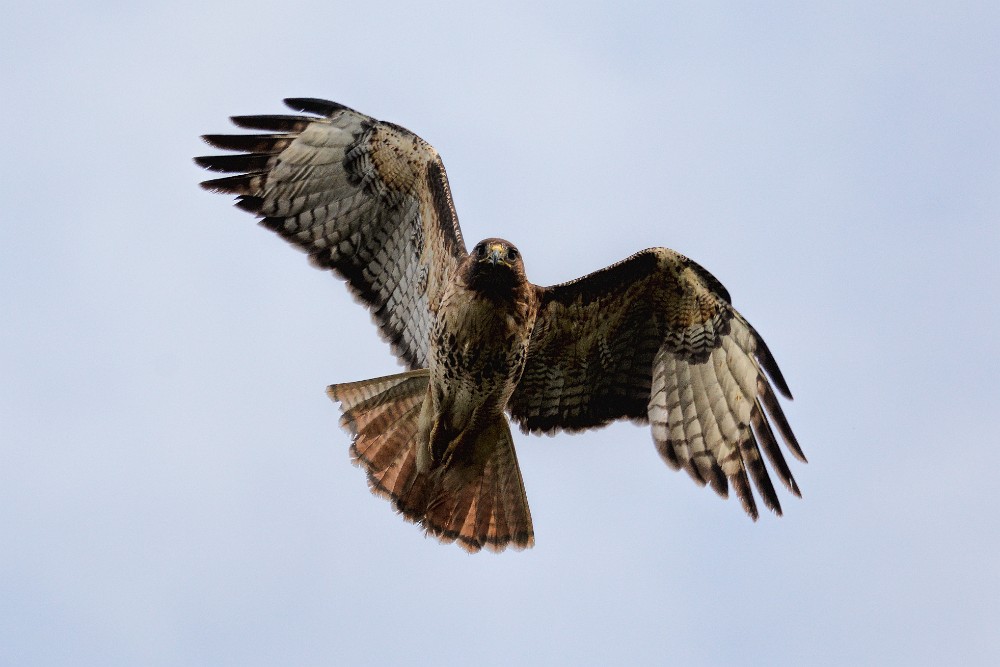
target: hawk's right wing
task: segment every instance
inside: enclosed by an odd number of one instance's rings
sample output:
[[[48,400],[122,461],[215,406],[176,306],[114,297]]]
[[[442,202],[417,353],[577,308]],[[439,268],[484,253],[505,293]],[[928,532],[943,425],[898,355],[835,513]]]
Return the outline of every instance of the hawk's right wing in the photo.
[[[197,163],[208,170],[238,174],[201,183],[207,190],[238,195],[237,206],[261,217],[261,223],[307,253],[315,266],[331,269],[346,279],[356,297],[370,309],[382,335],[389,341],[395,354],[411,369],[427,367],[429,332],[432,316],[451,273],[466,253],[443,164],[432,146],[404,128],[376,120],[337,103],[313,99],[286,99],[288,107],[318,116],[261,115],[232,117],[234,125],[268,134],[207,135],[203,138],[214,147],[241,153],[196,158]]]
[[[762,451],[785,486],[797,496],[800,492],[777,443],[772,424],[794,457],[805,460],[771,386],[790,399],[791,394],[766,344],[749,323],[732,307],[727,290],[708,271],[686,257],[666,248],[651,248],[582,278],[539,290],[540,304],[522,376],[509,404],[511,416],[527,432],[579,431],[623,419],[650,424],[658,452],[673,469],[684,468],[698,484],[707,484],[725,497],[731,483],[748,514],[756,520],[758,512],[749,481],[755,484],[765,505],[780,515],[781,507],[762,458]]]

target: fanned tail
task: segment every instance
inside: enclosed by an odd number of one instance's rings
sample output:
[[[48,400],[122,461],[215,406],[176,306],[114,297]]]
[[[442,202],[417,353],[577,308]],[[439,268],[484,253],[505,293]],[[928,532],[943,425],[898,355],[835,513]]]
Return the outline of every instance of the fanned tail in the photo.
[[[328,393],[342,408],[341,424],[352,433],[352,461],[365,469],[372,492],[389,500],[406,519],[422,526],[426,532],[445,542],[456,541],[469,552],[476,552],[484,547],[499,552],[510,546],[521,549],[533,546],[534,538],[530,514],[508,424],[502,415],[463,443],[447,461],[431,463],[427,470],[419,469],[416,452],[421,435],[421,414],[429,380],[428,370],[417,370],[390,376],[329,386]]]

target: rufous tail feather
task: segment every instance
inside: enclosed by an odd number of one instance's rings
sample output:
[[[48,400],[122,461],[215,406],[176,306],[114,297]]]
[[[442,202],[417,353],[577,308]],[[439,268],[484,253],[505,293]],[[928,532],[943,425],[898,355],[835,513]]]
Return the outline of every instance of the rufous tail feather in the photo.
[[[533,546],[534,538],[530,513],[508,423],[502,414],[464,442],[446,463],[432,463],[425,471],[418,468],[416,455],[419,439],[421,409],[427,394],[429,374],[425,369],[390,376],[329,386],[328,393],[342,408],[341,424],[352,433],[351,455],[354,463],[365,468],[372,492],[389,500],[406,519],[421,525],[426,532],[445,542],[457,541],[467,551],[476,552],[484,547],[500,552],[509,546],[519,549]]]

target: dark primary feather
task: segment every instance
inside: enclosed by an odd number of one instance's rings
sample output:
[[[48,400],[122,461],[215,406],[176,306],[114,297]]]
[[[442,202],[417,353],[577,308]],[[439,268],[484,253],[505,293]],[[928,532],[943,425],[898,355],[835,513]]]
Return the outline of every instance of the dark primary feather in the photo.
[[[235,194],[251,198],[252,196],[248,194],[259,190],[263,182],[262,174],[258,172],[252,172],[252,173],[226,177],[204,181],[201,184],[202,187],[213,192],[228,194]],[[257,213],[259,208],[251,209],[247,209],[241,206],[244,210],[248,210],[253,213]],[[262,198],[255,198],[262,203]]]
[[[294,110],[328,117],[339,111],[347,110],[356,113],[353,109],[339,103],[317,98],[287,98],[283,100],[286,105]]]
[[[245,129],[270,131],[277,132],[298,133],[305,129],[314,120],[308,117],[288,115],[248,115],[244,116],[232,116],[231,121],[238,127]]]
[[[783,456],[773,432],[759,404],[752,416],[753,421],[752,426],[759,442],[769,462],[781,481],[790,492],[801,498],[801,493]]]
[[[759,378],[758,383],[760,399],[769,417],[776,427],[792,453],[803,463],[807,462],[806,458],[769,384],[764,378]],[[790,391],[786,395],[790,398]]]
[[[222,155],[206,156],[195,158],[197,165],[209,170],[226,173],[243,172],[255,172],[263,170],[269,166],[269,162],[273,156],[269,153],[258,153],[254,152],[236,155]]]
[[[291,134],[239,135],[206,134],[202,136],[203,140],[214,147],[224,150],[241,151],[248,153],[265,153],[271,155],[276,155],[286,148],[295,137]],[[207,158],[194,158],[200,164],[200,160]]]

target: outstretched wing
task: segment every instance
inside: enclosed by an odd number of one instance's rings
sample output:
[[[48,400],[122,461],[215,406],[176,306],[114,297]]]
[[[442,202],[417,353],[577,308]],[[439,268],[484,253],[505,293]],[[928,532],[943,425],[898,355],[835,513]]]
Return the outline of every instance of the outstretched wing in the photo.
[[[208,170],[238,174],[201,183],[207,190],[238,195],[237,206],[261,217],[261,223],[307,253],[316,267],[331,269],[347,280],[354,294],[370,309],[379,328],[397,356],[411,369],[427,367],[430,322],[452,270],[466,253],[443,164],[434,148],[405,128],[376,120],[337,103],[313,99],[286,99],[288,107],[317,116],[260,115],[232,117],[234,125],[268,134],[207,135],[203,138],[214,147],[242,153],[195,158],[197,163]]]
[[[561,429],[572,431],[600,426],[621,418],[650,424],[657,449],[666,462],[675,469],[683,468],[701,485],[707,484],[726,497],[730,481],[748,514],[756,520],[757,511],[747,474],[752,478],[766,506],[780,514],[780,504],[761,456],[761,447],[781,481],[794,495],[800,495],[771,428],[772,423],[796,458],[806,461],[775,397],[771,382],[789,399],[791,394],[774,360],[760,336],[731,305],[727,291],[710,273],[686,257],[665,248],[644,250],[612,266],[569,283],[540,289],[540,305],[523,375],[508,405],[512,416],[524,431],[549,433]]]

